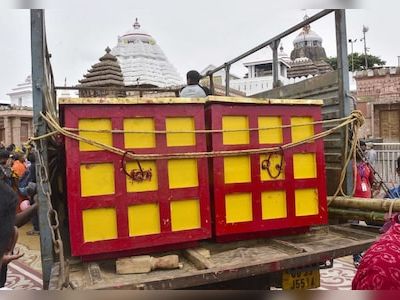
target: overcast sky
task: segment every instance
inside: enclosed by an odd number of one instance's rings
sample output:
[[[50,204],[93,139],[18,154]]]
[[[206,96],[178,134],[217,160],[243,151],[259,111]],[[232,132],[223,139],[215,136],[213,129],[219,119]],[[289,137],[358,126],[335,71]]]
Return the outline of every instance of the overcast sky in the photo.
[[[400,7],[400,1],[382,0],[375,3],[386,5],[368,5],[359,1],[319,0],[316,10],[316,2],[304,0],[290,7],[285,0],[286,6],[271,6],[271,1],[259,0],[219,0],[185,1],[181,0],[159,1],[118,1],[88,0],[85,6],[77,4],[73,6],[59,3],[46,10],[46,22],[48,43],[56,84],[63,85],[66,77],[68,85],[75,85],[104,52],[107,46],[114,47],[117,43],[117,37],[130,29],[137,16],[143,29],[153,36],[161,47],[171,63],[175,66],[182,78],[189,69],[196,69],[200,71],[210,64],[219,65],[268,39],[301,21],[306,13],[310,16],[318,12],[322,8],[337,8],[333,5],[322,7],[321,3],[334,4],[339,5],[353,3],[356,9],[347,9],[347,30],[348,38],[362,38],[362,25],[368,25],[367,42],[370,53],[379,56],[390,65],[397,65],[400,52],[400,40],[396,24]],[[2,44],[0,48],[1,65],[0,70],[0,102],[6,102],[10,99],[6,94],[19,83],[23,82],[31,71],[30,52],[30,10],[0,7],[0,36]],[[333,14],[310,25],[323,39],[323,44],[328,56],[336,56],[336,45]],[[290,54],[296,33],[282,40],[286,53]],[[253,58],[249,58],[232,66],[232,72],[242,76],[246,71],[242,63]],[[256,54],[256,58],[271,58],[271,51],[264,50]],[[355,42],[354,52],[361,52],[363,47],[362,42]],[[20,0],[21,7],[25,7],[24,0]],[[305,10],[301,7],[315,8]]]

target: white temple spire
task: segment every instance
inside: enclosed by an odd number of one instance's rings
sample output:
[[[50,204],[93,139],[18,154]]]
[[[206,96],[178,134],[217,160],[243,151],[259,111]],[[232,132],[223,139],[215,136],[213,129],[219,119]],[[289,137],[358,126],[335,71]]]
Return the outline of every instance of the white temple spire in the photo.
[[[168,60],[164,53],[153,37],[142,29],[143,28],[139,23],[138,18],[136,18],[133,28],[118,38],[118,45],[112,49],[111,54],[117,57],[119,62],[126,86],[134,86],[138,85],[137,79],[140,78],[140,85],[160,87],[169,87],[182,85],[183,81],[174,67]]]

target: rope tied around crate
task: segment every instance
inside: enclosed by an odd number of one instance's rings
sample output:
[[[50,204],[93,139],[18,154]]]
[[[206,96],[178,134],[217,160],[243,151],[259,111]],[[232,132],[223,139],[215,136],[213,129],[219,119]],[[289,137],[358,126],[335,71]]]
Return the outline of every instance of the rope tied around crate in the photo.
[[[279,146],[264,148],[257,148],[241,150],[214,151],[202,152],[169,153],[165,154],[137,154],[87,138],[61,127],[56,119],[50,114],[40,114],[48,124],[52,131],[42,136],[30,138],[29,143],[46,138],[50,136],[59,134],[68,138],[89,144],[103,150],[122,156],[124,161],[127,157],[132,160],[143,161],[166,159],[197,159],[219,157],[225,157],[242,155],[263,154],[271,154],[270,159],[274,153],[283,153],[287,149],[289,149],[313,142],[316,140],[326,137],[339,130],[345,127],[345,139],[344,164],[341,173],[338,188],[334,195],[334,199],[339,194],[349,196],[344,193],[343,186],[346,176],[346,171],[352,158],[355,162],[359,128],[364,124],[365,120],[362,112],[354,109],[348,117],[338,119],[321,121],[305,124],[276,126],[276,128],[283,128],[299,126],[306,126],[312,124],[326,124],[338,122],[341,123],[329,129],[313,135],[300,141],[293,142]],[[211,133],[216,132],[228,132],[243,131],[245,130],[203,130],[199,131],[163,131],[158,133],[186,133],[191,132],[196,133],[207,132]],[[140,177],[144,178],[144,171],[139,166],[139,173],[131,174],[133,172],[128,172],[123,168],[124,172],[129,174],[130,178],[134,177],[138,181]],[[249,128],[244,131],[258,130],[263,130],[258,128]],[[357,174],[356,166],[353,166],[353,171]],[[354,194],[355,184],[353,184],[353,189],[352,194]],[[265,128],[264,131],[273,128]],[[355,175],[352,182],[355,183]],[[349,151],[349,142],[351,143]],[[283,169],[280,165],[279,169]],[[349,134],[350,130],[351,136]]]
[[[196,134],[219,133],[230,133],[241,132],[264,131],[278,129],[283,129],[290,128],[324,124],[337,123],[342,122],[348,119],[348,116],[343,118],[334,119],[295,124],[285,125],[266,127],[248,128],[236,129],[207,129],[185,130],[129,130],[111,129],[113,130],[105,129],[82,129],[78,128],[62,127],[64,129],[70,132],[76,132],[99,133],[110,133],[123,134],[127,133],[138,134],[185,134],[191,133]],[[56,132],[53,133],[56,134]]]
[[[263,148],[256,148],[241,150],[212,151],[204,152],[166,153],[168,154],[135,154],[122,149],[99,142],[69,131],[59,125],[57,121],[51,115],[41,113],[41,115],[53,131],[43,136],[35,137],[30,139],[28,143],[45,138],[51,135],[60,134],[68,138],[82,142],[83,142],[106,151],[122,156],[125,154],[126,158],[144,161],[148,160],[171,159],[177,159],[194,158],[192,159],[219,157],[243,155],[274,153],[309,143],[313,142],[316,140],[326,137],[342,128],[354,123],[353,129],[357,129],[364,123],[364,117],[360,111],[354,110],[348,117],[339,119],[344,121],[334,127],[299,141],[293,142],[279,146]],[[305,126],[308,124],[301,124],[301,126]]]
[[[352,179],[353,181],[353,188],[350,195],[345,193],[343,187],[346,177],[346,172],[348,168],[351,161],[356,162],[356,158],[357,148],[359,145],[359,130],[361,126],[365,123],[365,119],[361,111],[356,110],[351,113],[352,114],[348,117],[352,117],[353,122],[347,123],[345,126],[345,138],[344,163],[341,172],[338,187],[330,201],[328,199],[328,207],[332,202],[339,194],[345,197],[350,197],[355,194],[357,173],[358,171],[355,163],[354,162],[352,167],[354,175]],[[349,137],[349,131],[352,134]],[[349,148],[349,141],[350,143],[350,151]]]

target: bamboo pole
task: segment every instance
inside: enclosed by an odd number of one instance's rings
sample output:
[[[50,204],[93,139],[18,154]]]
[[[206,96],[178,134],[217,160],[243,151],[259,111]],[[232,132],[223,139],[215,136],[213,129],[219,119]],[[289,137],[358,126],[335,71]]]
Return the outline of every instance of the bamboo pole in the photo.
[[[328,202],[330,207],[341,208],[345,208],[358,209],[366,211],[389,212],[391,206],[392,204],[392,212],[400,212],[400,199],[395,200],[391,199],[378,199],[346,197],[328,197]]]
[[[351,210],[347,209],[331,208],[330,206],[329,211],[329,216],[332,217],[332,216],[339,217],[343,219],[351,220],[368,221],[379,221],[384,222],[385,220],[385,214],[380,212],[368,211]]]

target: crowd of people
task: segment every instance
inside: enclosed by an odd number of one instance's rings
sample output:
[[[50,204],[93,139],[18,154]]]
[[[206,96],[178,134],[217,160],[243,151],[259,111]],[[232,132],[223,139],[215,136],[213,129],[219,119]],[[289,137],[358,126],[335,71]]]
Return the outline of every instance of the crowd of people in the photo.
[[[35,156],[24,148],[19,149],[13,144],[6,147],[0,142],[0,219],[2,224],[0,232],[0,288],[4,287],[7,275],[7,265],[12,261],[21,257],[24,254],[16,252],[14,248],[18,238],[18,228],[32,221],[33,229],[26,233],[30,235],[39,234],[37,210],[38,206],[36,199],[37,199],[35,165]]]

